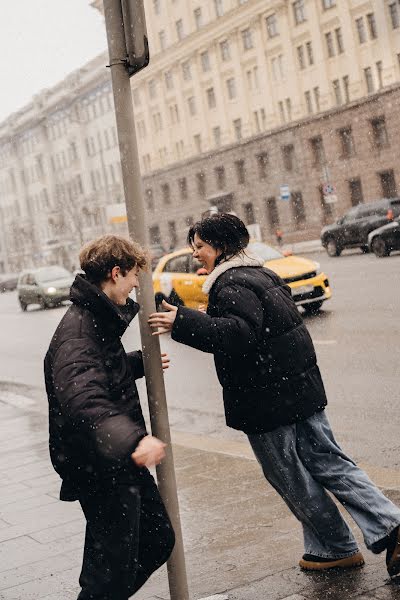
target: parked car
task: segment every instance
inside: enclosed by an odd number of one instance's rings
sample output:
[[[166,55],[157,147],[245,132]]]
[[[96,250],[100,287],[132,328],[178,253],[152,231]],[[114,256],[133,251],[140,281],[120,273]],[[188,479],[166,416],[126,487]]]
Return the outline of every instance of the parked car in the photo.
[[[400,250],[400,222],[396,220],[372,231],[368,237],[368,242],[370,250],[379,258],[389,256],[393,250]]]
[[[58,265],[54,265],[23,271],[19,277],[17,288],[19,304],[24,312],[30,304],[39,304],[42,309],[61,304],[64,300],[69,300],[70,288],[73,282],[73,275],[63,267]]]
[[[18,274],[6,273],[2,273],[4,274],[0,274],[0,293],[3,293],[7,291],[12,291],[16,289],[19,275]]]
[[[386,224],[400,215],[400,198],[390,198],[364,204],[360,204],[350,210],[335,223],[324,227],[321,232],[321,241],[329,256],[339,256],[344,248],[353,248],[358,247],[364,252],[369,252],[368,236],[370,232]]]
[[[297,305],[302,307],[308,312],[315,312],[319,310],[324,302],[331,297],[331,291],[328,279],[325,274],[321,272],[319,264],[314,261],[298,256],[285,256],[278,250],[261,242],[251,242],[248,247],[250,252],[259,256],[265,261],[264,265],[279,275],[292,288],[292,295]],[[200,262],[192,256],[193,251],[189,248],[184,249],[168,254],[160,260],[153,274],[153,281],[156,305],[159,311],[163,298],[173,305],[184,305],[194,309],[207,304],[207,297],[202,291],[202,286],[205,280],[205,271]]]

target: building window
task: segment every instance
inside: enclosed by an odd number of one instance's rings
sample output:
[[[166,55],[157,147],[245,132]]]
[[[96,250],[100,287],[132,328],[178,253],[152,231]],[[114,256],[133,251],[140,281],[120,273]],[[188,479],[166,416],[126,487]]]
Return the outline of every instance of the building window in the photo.
[[[400,5],[397,0],[396,1],[396,2],[391,3],[389,6],[389,11],[391,20],[392,28],[396,29],[400,27]]]
[[[361,180],[358,178],[353,178],[348,181],[350,196],[350,201],[353,207],[363,202],[363,194]]]
[[[207,100],[208,104],[208,108],[212,109],[216,107],[216,98],[215,94],[214,89],[213,87],[206,89]]]
[[[225,168],[223,166],[219,166],[214,169],[216,178],[216,185],[218,190],[222,190],[225,188],[226,182]]]
[[[153,0],[153,5],[154,13],[158,15],[159,13],[160,15],[160,0]]]
[[[317,136],[311,139],[310,141],[314,162],[314,166],[320,166],[325,164],[325,154],[322,137],[321,136]]]
[[[397,188],[394,174],[394,170],[388,170],[383,172],[379,173],[380,182],[381,184],[382,194],[384,198],[392,198],[397,196]]]
[[[170,204],[171,200],[170,187],[168,183],[164,183],[166,184],[162,184],[161,187],[162,196],[164,204]]]
[[[242,137],[242,121],[239,117],[239,119],[235,119],[233,122],[233,124],[235,136],[236,141],[241,141]]]
[[[366,15],[370,36],[371,39],[375,39],[378,37],[376,21],[374,13],[370,13]]]
[[[210,62],[209,54],[208,51],[205,51],[200,54],[202,68],[203,72],[205,72],[209,71],[211,67]]]
[[[228,40],[225,40],[220,43],[220,47],[221,57],[222,61],[226,61],[230,60],[231,57],[230,52],[230,48]]]
[[[181,200],[182,199],[187,199],[188,197],[188,192],[187,181],[186,177],[185,177],[178,179],[178,186],[180,193]]]
[[[287,171],[291,171],[294,169],[295,159],[294,147],[293,144],[289,144],[282,147],[282,155],[284,167]]]
[[[354,155],[355,153],[354,141],[352,133],[352,127],[346,127],[338,130],[338,134],[340,139],[341,147],[341,158],[348,158]]]
[[[176,28],[177,36],[179,41],[183,39],[184,36],[183,23],[182,19],[178,19],[180,20],[176,21]]]
[[[319,87],[314,87],[313,90],[314,100],[317,113],[318,112],[320,111],[320,94]]]
[[[244,220],[246,225],[250,225],[255,223],[256,221],[254,212],[254,208],[252,203],[247,203],[243,205],[244,213]]]
[[[218,147],[221,145],[221,128],[218,126],[217,126],[213,128],[213,132],[214,142],[215,146]]]
[[[202,26],[203,25],[202,18],[202,12],[200,7],[194,10],[194,16],[196,29],[199,30]]]
[[[298,61],[300,69],[304,69],[306,65],[305,66],[304,50],[302,45],[301,45],[297,47],[297,53]]]
[[[335,33],[337,48],[339,54],[340,54],[344,52],[344,47],[343,38],[341,30],[341,28],[337,28],[335,29]]]
[[[371,67],[368,67],[364,69],[364,75],[367,89],[367,93],[373,93],[374,91],[374,83],[372,71]]]
[[[159,37],[160,49],[163,50],[166,48],[166,34],[164,30],[163,30],[159,32]]]
[[[192,116],[196,115],[197,112],[195,98],[196,97],[192,96],[188,98],[187,103],[188,101],[189,114]]]
[[[314,64],[314,59],[313,54],[312,45],[311,41],[310,41],[306,43],[306,47],[308,60],[308,63],[310,66]]]
[[[311,96],[311,92],[310,91],[306,91],[304,95],[305,95],[306,106],[308,114],[312,114],[313,112],[313,108]]]
[[[387,132],[385,118],[386,117],[382,116],[372,120],[371,123],[373,138],[374,147],[381,148],[389,145],[388,135]]]
[[[290,199],[291,203],[291,207],[294,223],[295,221],[296,226],[301,226],[305,224],[306,220],[306,215],[303,197],[301,192],[292,192]]]
[[[341,92],[340,81],[339,80],[335,80],[332,82],[333,90],[334,92],[336,105],[339,106],[342,104],[342,96]]]
[[[160,229],[158,225],[156,225],[149,228],[149,234],[150,244],[153,245],[157,245],[161,244],[161,238]]]
[[[189,61],[184,61],[186,62],[182,63],[182,73],[184,81],[188,81],[192,79],[190,63]]]
[[[252,31],[248,28],[241,32],[242,34],[242,41],[244,50],[248,50],[252,48],[253,48],[253,44]]]
[[[238,184],[245,184],[246,177],[245,168],[245,162],[242,158],[242,160],[239,160],[235,161],[235,166]]]
[[[148,90],[149,96],[152,100],[153,99],[156,97],[156,81],[153,79],[151,79],[148,83]]]
[[[196,134],[193,136],[195,148],[197,153],[201,155],[202,149],[201,134]]]
[[[203,198],[206,194],[206,182],[205,173],[203,172],[199,172],[197,173],[196,174],[196,181],[198,194]]]
[[[382,61],[378,61],[377,63],[376,61],[377,76],[378,78],[379,88],[382,88],[383,86],[383,79],[382,75],[383,69],[383,65]]]
[[[332,32],[329,32],[325,34],[326,43],[327,47],[328,57],[333,57],[335,54],[335,50],[333,41],[333,37]]]
[[[284,123],[286,122],[286,117],[284,107],[284,103],[281,101],[279,101],[278,104],[279,111],[281,122]]]
[[[233,99],[236,98],[237,94],[235,80],[234,78],[229,78],[226,82],[227,90],[229,99]]]
[[[366,34],[363,17],[361,17],[356,19],[356,25],[359,41],[360,44],[365,43],[367,39]]]
[[[177,236],[176,225],[175,221],[169,221],[168,223],[169,243],[169,249],[170,251],[174,250],[177,244]]]
[[[266,22],[267,34],[270,39],[275,37],[279,35],[277,19],[276,14],[273,14],[266,18]]]
[[[263,179],[267,178],[268,170],[268,154],[266,153],[262,153],[256,156],[258,171],[259,179]]]
[[[219,17],[223,16],[224,12],[223,5],[223,0],[214,0],[214,4],[216,17]]]
[[[187,216],[189,217],[185,217],[184,222],[186,227],[192,227],[194,224],[194,218],[191,216]]]
[[[335,6],[336,6],[336,0],[322,0],[322,6],[324,10],[326,10]]]
[[[345,101],[346,103],[350,102],[349,85],[349,76],[345,75],[347,76],[343,76],[342,80],[343,84],[344,93]]]
[[[306,21],[306,17],[305,6],[304,0],[295,0],[295,2],[293,2],[293,11],[295,23],[297,25],[302,23]]]
[[[275,230],[280,224],[279,214],[276,199],[275,197],[269,197],[266,201],[266,206],[267,216],[269,227],[271,232],[275,232]]]
[[[145,192],[145,199],[148,211],[154,211],[154,204],[153,191],[151,188],[147,188]]]
[[[172,72],[170,71],[166,71],[164,75],[165,86],[167,90],[172,90],[174,86],[173,85],[173,79]]]

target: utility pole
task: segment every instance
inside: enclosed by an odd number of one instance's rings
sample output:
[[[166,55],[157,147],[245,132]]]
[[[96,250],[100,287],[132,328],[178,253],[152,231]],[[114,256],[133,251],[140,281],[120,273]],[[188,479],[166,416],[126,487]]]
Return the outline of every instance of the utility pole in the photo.
[[[130,81],[129,75],[133,73],[131,56],[135,57],[135,48],[139,49],[147,44],[147,39],[144,20],[143,0],[103,0],[109,52],[109,64],[111,71],[118,137],[129,232],[130,236],[140,244],[145,246],[145,219],[140,171]],[[140,278],[140,288],[138,292],[138,299],[141,306],[139,318],[152,431],[155,436],[167,444],[166,457],[161,465],[157,465],[157,478],[161,495],[166,506],[175,532],[176,540],[175,547],[167,565],[171,600],[189,600],[180,518],[165,391],[158,336],[153,336],[147,321],[150,313],[155,312],[154,294],[151,273],[141,273]],[[148,63],[139,64],[137,71]],[[136,18],[142,14],[142,21]],[[133,16],[132,22],[126,19]],[[142,39],[137,35],[142,33]]]

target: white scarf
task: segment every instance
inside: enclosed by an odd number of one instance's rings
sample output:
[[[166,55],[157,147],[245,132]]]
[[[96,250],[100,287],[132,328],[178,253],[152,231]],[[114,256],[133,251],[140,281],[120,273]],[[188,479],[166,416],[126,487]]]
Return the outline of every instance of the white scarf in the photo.
[[[202,291],[208,295],[213,285],[219,276],[226,271],[232,268],[239,267],[259,267],[264,265],[264,261],[258,257],[252,254],[243,252],[221,263],[217,266],[214,269],[207,277],[202,287]]]

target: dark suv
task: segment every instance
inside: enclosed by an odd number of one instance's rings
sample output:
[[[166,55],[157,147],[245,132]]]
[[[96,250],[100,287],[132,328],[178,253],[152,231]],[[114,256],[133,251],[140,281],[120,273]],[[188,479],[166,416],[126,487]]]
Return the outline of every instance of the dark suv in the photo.
[[[321,240],[322,244],[326,249],[329,256],[339,256],[344,248],[349,248],[360,247],[363,252],[368,252],[368,236],[371,231],[386,224],[400,215],[400,198],[389,198],[355,206],[335,223],[324,227],[321,232]]]

